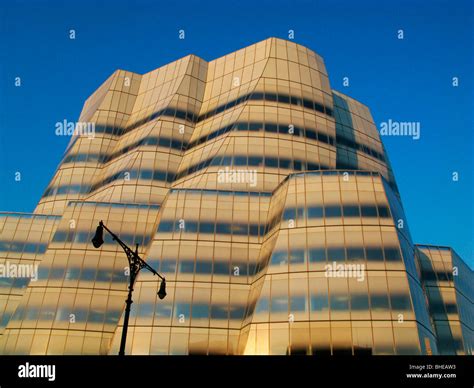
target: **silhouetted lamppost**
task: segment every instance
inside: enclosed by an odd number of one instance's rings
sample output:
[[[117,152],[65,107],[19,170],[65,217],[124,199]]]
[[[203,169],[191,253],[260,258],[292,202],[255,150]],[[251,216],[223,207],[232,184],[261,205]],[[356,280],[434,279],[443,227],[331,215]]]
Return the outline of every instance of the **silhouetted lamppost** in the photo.
[[[157,294],[160,299],[163,299],[166,295],[166,283],[164,278],[142,259],[138,256],[138,242],[136,245],[136,250],[134,251],[130,248],[116,235],[107,228],[102,221],[100,221],[95,234],[92,240],[92,243],[95,248],[99,248],[104,243],[103,234],[104,228],[113,238],[113,240],[117,242],[123,249],[127,256],[129,263],[130,273],[128,291],[128,297],[126,301],[126,305],[123,329],[122,334],[119,355],[125,355],[125,349],[128,326],[131,304],[133,303],[132,296],[134,282],[139,272],[143,268],[145,268],[161,279],[161,284]]]

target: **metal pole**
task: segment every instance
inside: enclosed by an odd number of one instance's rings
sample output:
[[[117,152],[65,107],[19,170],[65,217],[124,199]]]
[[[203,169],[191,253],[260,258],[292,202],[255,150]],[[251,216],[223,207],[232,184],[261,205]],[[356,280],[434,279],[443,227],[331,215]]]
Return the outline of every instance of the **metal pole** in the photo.
[[[129,261],[130,276],[128,296],[126,302],[126,306],[124,319],[124,323],[122,332],[120,348],[119,355],[125,355],[125,349],[127,336],[129,319],[131,308],[132,302],[133,304],[132,296],[135,277],[140,269],[140,266],[136,264],[135,260],[136,259],[132,257]],[[138,244],[136,244],[136,249],[135,254],[137,258],[138,255]]]
[[[132,280],[133,282],[132,275],[130,277],[130,282],[129,286],[128,297],[126,301],[126,306],[124,319],[124,323],[122,332],[120,348],[119,353],[119,355],[125,355],[126,338],[127,336],[128,326],[131,307],[132,302],[133,303],[132,299],[133,285]]]

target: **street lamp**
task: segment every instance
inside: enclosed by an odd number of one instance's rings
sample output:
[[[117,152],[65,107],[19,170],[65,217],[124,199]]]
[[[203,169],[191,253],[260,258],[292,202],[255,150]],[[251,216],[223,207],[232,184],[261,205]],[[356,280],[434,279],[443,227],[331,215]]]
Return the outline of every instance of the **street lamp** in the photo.
[[[125,348],[128,326],[131,304],[133,303],[132,296],[134,282],[139,272],[144,267],[162,280],[157,294],[160,299],[163,299],[166,295],[166,282],[164,278],[142,259],[138,256],[138,242],[136,245],[136,250],[134,251],[130,248],[116,235],[106,227],[104,223],[100,221],[95,234],[92,239],[92,243],[95,248],[99,248],[104,243],[103,234],[105,229],[112,237],[123,249],[127,256],[129,262],[130,274],[128,290],[128,297],[126,301],[126,305],[123,330],[122,333],[119,355],[125,355]]]

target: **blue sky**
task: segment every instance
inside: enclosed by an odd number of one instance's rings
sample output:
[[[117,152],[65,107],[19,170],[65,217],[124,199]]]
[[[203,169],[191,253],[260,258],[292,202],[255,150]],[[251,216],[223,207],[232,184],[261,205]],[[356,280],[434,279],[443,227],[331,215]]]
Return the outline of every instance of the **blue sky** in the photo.
[[[55,123],[64,119],[75,121],[79,116],[84,100],[117,68],[143,73],[191,53],[210,60],[271,36],[288,38],[288,30],[295,30],[295,41],[314,50],[324,58],[332,87],[357,99],[369,106],[377,126],[384,120],[421,122],[421,139],[414,142],[410,137],[383,137],[397,179],[414,242],[450,245],[473,267],[473,133],[473,6],[471,1],[307,1],[168,1],[85,1],[77,2],[41,1],[11,1],[0,9],[0,175],[2,186],[0,193],[0,211],[32,212],[60,161],[69,139],[54,135]],[[178,40],[179,29],[186,30],[186,39]],[[76,40],[69,40],[69,29],[76,30]],[[14,87],[15,77],[21,77],[22,87]],[[459,77],[459,87],[452,87],[452,77]],[[404,40],[397,39],[398,29],[404,29]],[[453,171],[459,172],[459,181],[452,182]],[[347,76],[351,86],[344,87],[341,80]],[[21,172],[21,182],[14,181],[16,171]]]

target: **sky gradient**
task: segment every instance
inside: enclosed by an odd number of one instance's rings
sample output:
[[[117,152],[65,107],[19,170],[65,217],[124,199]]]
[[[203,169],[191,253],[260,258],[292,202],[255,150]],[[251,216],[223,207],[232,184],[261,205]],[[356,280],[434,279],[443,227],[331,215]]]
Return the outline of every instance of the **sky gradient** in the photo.
[[[0,211],[32,212],[61,160],[70,138],[55,136],[55,123],[62,120],[77,121],[86,98],[116,69],[145,73],[189,54],[211,60],[272,36],[288,39],[288,30],[295,30],[294,41],[315,51],[324,58],[332,87],[368,105],[378,128],[383,121],[415,121],[421,123],[421,137],[418,141],[408,137],[382,137],[394,171],[414,242],[452,246],[473,269],[473,133],[473,1],[342,1],[222,1],[216,2],[96,1],[56,1],[11,1],[0,9],[0,176],[2,183],[0,194]],[[187,33],[184,41],[177,38],[181,28]],[[69,29],[76,30],[76,40],[69,39]],[[452,77],[459,77],[459,87],[452,87]],[[21,77],[22,87],[15,87],[15,77]],[[459,172],[459,181],[453,182],[452,172]],[[343,77],[349,77],[350,87],[343,86]],[[397,32],[404,30],[404,40],[397,39]],[[21,181],[15,181],[15,172],[21,172]]]

